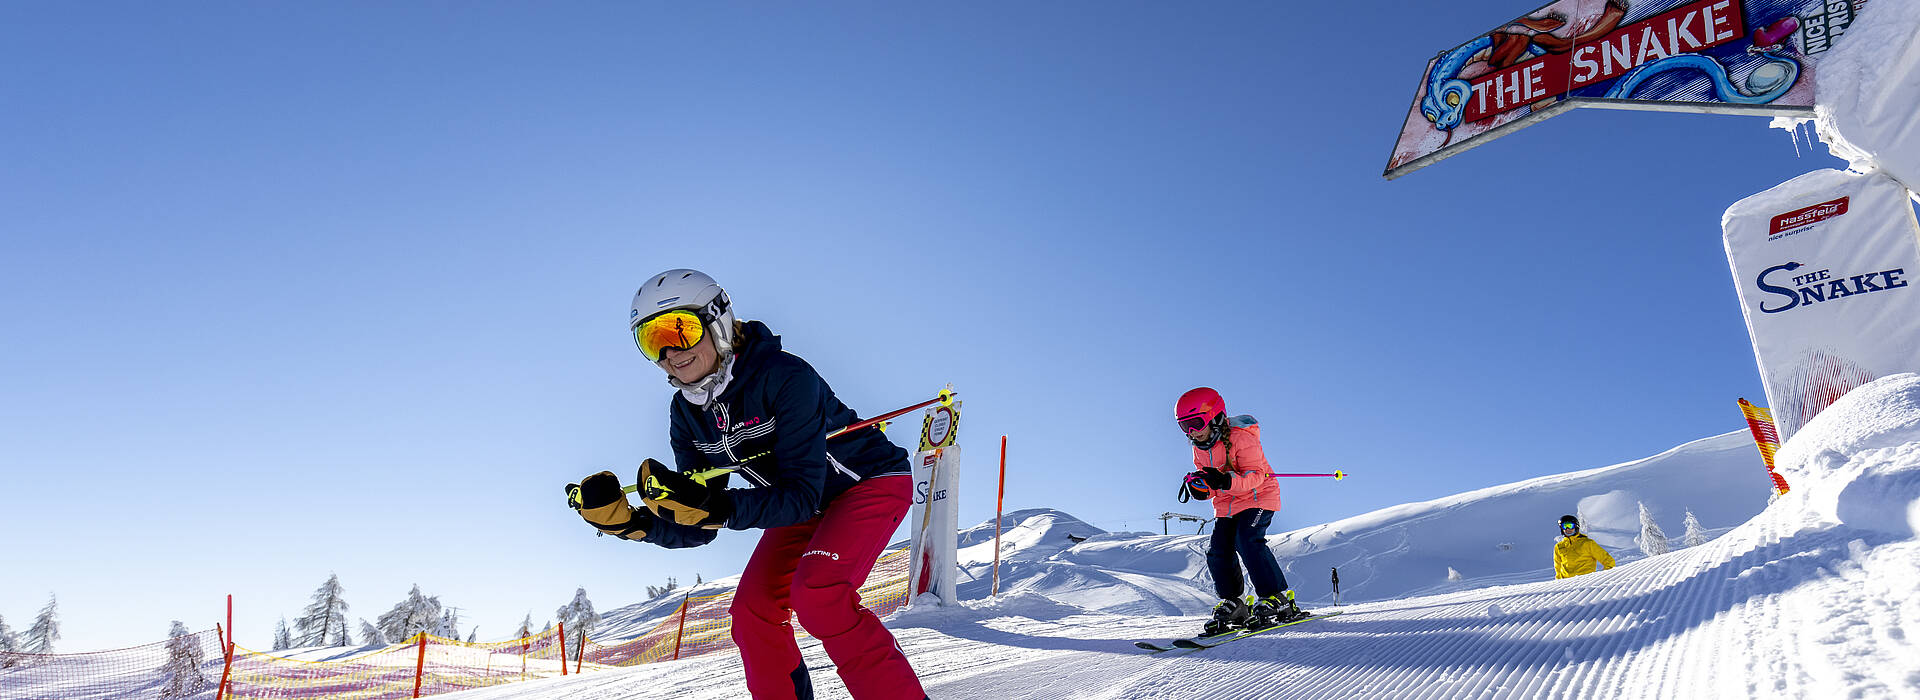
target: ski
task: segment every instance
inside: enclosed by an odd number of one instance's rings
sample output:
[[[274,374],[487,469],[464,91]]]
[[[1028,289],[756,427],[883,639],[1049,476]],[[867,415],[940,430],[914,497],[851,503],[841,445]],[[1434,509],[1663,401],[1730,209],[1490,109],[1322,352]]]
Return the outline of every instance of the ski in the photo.
[[[1248,637],[1265,633],[1306,622],[1340,615],[1343,611],[1333,611],[1335,612],[1310,614],[1304,617],[1276,625],[1255,630],[1246,630],[1233,634],[1186,638],[1173,640],[1172,645],[1177,648],[1195,650],[1210,648]],[[1144,643],[1135,643],[1143,648],[1153,648]]]

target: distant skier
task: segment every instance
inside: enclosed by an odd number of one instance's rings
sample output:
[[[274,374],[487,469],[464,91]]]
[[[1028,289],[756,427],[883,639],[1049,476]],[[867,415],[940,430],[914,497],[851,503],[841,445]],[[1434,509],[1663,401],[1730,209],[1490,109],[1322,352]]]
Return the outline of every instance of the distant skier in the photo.
[[[1176,422],[1193,444],[1195,470],[1186,476],[1182,491],[1191,497],[1213,500],[1216,522],[1206,559],[1220,600],[1203,634],[1219,634],[1240,627],[1258,629],[1303,616],[1273,554],[1265,542],[1266,531],[1280,505],[1278,482],[1263,453],[1257,424],[1251,416],[1227,417],[1223,400],[1215,390],[1203,387],[1186,392],[1176,403]],[[1242,561],[1250,574],[1257,599],[1250,607],[1243,599]]]
[[[1578,520],[1573,514],[1560,517],[1559,526],[1563,538],[1554,545],[1554,563],[1556,580],[1594,572],[1596,564],[1607,570],[1615,567],[1615,561],[1603,548],[1590,538],[1580,532]]]
[[[859,420],[806,361],[783,351],[780,339],[759,321],[736,322],[727,293],[708,276],[695,270],[673,269],[648,279],[633,298],[629,329],[642,355],[665,371],[676,392],[670,404],[670,439],[677,471],[648,458],[637,476],[646,509],[630,507],[616,475],[602,471],[568,487],[583,518],[605,533],[671,548],[698,546],[712,541],[718,528],[766,530],[742,573],[730,610],[732,637],[740,651],[748,689],[755,698],[813,698],[812,684],[789,621],[794,616],[821,644],[855,699],[925,698],[925,692],[893,636],[859,601],[857,591],[910,507],[912,478],[906,453],[877,430],[856,430],[827,442],[828,432]],[[726,489],[730,473],[759,488]]]

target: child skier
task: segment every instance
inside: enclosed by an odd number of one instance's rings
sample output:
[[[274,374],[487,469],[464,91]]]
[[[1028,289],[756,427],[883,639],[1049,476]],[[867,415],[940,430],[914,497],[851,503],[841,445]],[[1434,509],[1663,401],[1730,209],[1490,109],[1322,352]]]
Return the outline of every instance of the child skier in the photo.
[[[732,637],[740,651],[748,688],[755,699],[812,699],[811,681],[789,622],[792,615],[821,643],[854,699],[925,698],[924,690],[894,638],[856,595],[911,503],[911,472],[906,453],[877,430],[856,430],[826,441],[828,432],[858,420],[807,362],[782,350],[780,339],[760,321],[736,322],[728,295],[707,274],[676,268],[650,278],[634,296],[629,327],[642,354],[664,371],[676,392],[671,402],[671,440],[677,471],[648,458],[637,476],[646,509],[631,508],[615,475],[602,471],[568,487],[584,519],[608,534],[672,548],[706,545],[719,529],[766,529],[743,572],[731,607]],[[733,473],[757,489],[726,489]]]
[[[1266,531],[1280,505],[1278,483],[1263,453],[1256,420],[1244,415],[1228,419],[1223,400],[1215,390],[1203,387],[1186,392],[1176,404],[1176,420],[1193,445],[1195,470],[1185,477],[1183,495],[1213,501],[1216,522],[1206,559],[1220,600],[1203,632],[1214,636],[1237,628],[1260,629],[1306,615],[1294,604],[1294,597],[1271,550],[1265,544]],[[1257,600],[1250,606],[1241,598],[1244,591],[1241,569],[1243,561],[1251,577]]]
[[[1560,517],[1559,525],[1562,537],[1554,546],[1555,579],[1560,579],[1594,572],[1596,563],[1604,569],[1612,569],[1616,562],[1603,548],[1590,538],[1580,532],[1577,518],[1571,514]]]

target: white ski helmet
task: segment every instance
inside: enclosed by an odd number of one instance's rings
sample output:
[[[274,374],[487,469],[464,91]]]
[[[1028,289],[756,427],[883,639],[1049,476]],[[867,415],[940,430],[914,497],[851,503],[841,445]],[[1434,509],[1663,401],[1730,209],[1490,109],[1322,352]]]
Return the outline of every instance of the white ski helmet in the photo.
[[[653,276],[642,285],[634,296],[630,316],[630,335],[644,321],[662,312],[681,309],[692,310],[706,323],[708,332],[714,340],[716,349],[722,357],[731,356],[733,349],[735,319],[727,293],[707,274],[691,269],[672,269]]]

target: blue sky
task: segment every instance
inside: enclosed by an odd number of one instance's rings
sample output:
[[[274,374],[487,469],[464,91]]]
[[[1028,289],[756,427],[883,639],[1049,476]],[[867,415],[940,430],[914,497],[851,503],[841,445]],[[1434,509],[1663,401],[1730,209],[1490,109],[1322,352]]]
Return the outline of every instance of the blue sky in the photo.
[[[1170,415],[1181,391],[1207,384],[1262,421],[1268,457],[1283,471],[1349,470],[1351,479],[1286,482],[1280,531],[1526,477],[1622,462],[1743,426],[1734,399],[1763,396],[1720,241],[1720,213],[1735,200],[1836,160],[1756,118],[1578,110],[1395,182],[1379,177],[1426,58],[1533,6],[1475,0],[1410,10],[1381,3],[1306,11],[1275,3],[684,4],[10,4],[0,8],[0,368],[0,531],[8,532],[0,612],[18,630],[57,592],[70,651],[154,642],[173,618],[209,628],[235,593],[241,644],[259,647],[331,572],[341,575],[355,620],[384,612],[417,583],[498,639],[530,611],[538,624],[582,585],[603,609],[642,599],[645,586],[737,574],[758,534],[729,532],[709,548],[672,551],[596,538],[563,504],[560,486],[590,472],[668,456],[665,379],[635,352],[624,328],[633,287],[660,269],[694,266],[722,281],[744,317],[764,319],[856,409],[869,415],[925,398],[950,381],[964,399],[962,524],[992,517],[997,438],[1010,436],[1006,508],[1057,507],[1108,530],[1159,530],[1162,511],[1203,512],[1172,500],[1189,452]],[[1550,537],[1554,512],[1512,527]]]

